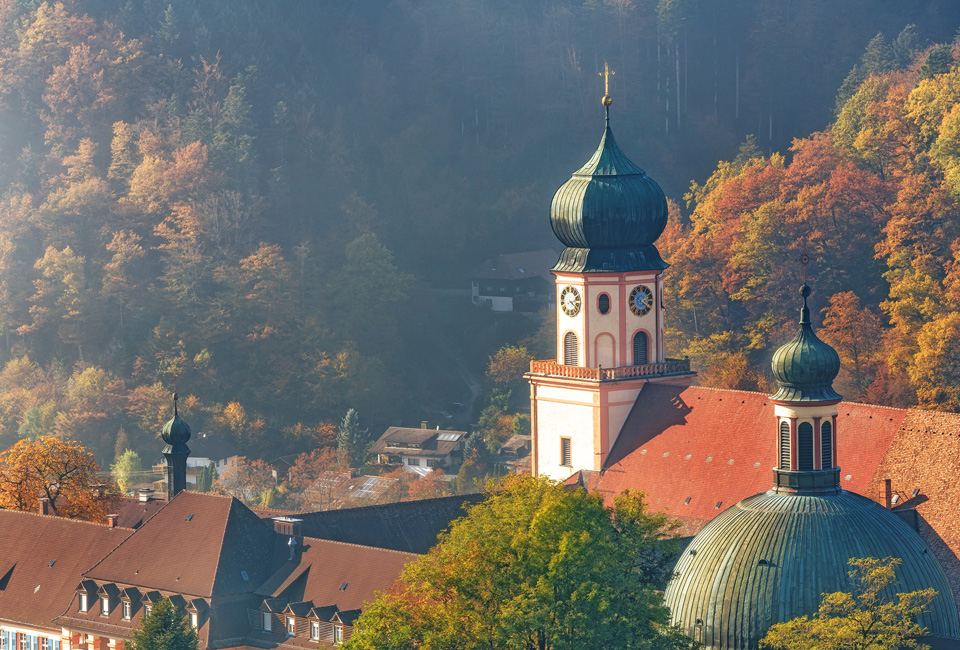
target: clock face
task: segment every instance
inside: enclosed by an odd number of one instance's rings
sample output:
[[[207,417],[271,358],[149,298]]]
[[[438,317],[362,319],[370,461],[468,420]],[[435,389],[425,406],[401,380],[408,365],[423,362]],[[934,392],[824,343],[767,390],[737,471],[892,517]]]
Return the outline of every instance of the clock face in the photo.
[[[653,295],[650,289],[642,284],[633,289],[630,295],[629,304],[631,310],[635,315],[640,316],[646,315],[651,309],[653,305]]]
[[[581,298],[577,289],[571,286],[564,288],[561,293],[560,300],[561,307],[565,314],[572,317],[579,313],[581,306]]]

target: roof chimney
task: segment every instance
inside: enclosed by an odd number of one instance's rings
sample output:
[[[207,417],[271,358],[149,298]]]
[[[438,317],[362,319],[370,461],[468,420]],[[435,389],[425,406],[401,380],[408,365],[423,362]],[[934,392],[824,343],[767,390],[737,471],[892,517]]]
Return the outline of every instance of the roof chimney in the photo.
[[[421,421],[420,429],[427,429],[428,427],[428,421]]]
[[[40,497],[38,500],[38,510],[39,514],[44,515],[49,515],[49,498],[45,497]]]
[[[107,523],[109,528],[116,528],[118,520],[119,514],[107,514]]]
[[[276,533],[293,537],[302,537],[302,525],[303,519],[281,516],[272,518],[274,525],[274,529]]]
[[[151,501],[155,490],[151,488],[142,488],[138,490],[138,498],[140,502],[147,502]]]
[[[891,479],[887,478],[884,481],[884,504],[887,509],[891,509],[893,504],[892,495],[892,483]]]

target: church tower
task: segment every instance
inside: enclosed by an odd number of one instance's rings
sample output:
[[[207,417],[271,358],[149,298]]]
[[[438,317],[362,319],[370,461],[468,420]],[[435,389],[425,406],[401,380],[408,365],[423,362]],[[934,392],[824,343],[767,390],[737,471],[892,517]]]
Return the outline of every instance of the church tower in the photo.
[[[606,114],[605,129],[596,153],[555,193],[549,217],[554,233],[566,247],[553,270],[556,279],[557,321],[556,358],[548,361],[533,361],[527,376],[531,389],[534,474],[563,480],[578,470],[600,470],[644,383],[651,381],[689,384],[693,376],[686,361],[666,359],[664,350],[663,273],[667,267],[654,244],[665,228],[668,210],[665,195],[657,183],[626,157],[615,142],[610,125],[609,85],[602,101]]]
[[[186,465],[190,450],[187,444],[191,436],[191,430],[188,424],[179,417],[177,402],[179,397],[174,392],[174,417],[163,426],[161,437],[165,444],[162,452],[166,460],[167,472],[167,494],[168,500],[174,497],[186,488]]]

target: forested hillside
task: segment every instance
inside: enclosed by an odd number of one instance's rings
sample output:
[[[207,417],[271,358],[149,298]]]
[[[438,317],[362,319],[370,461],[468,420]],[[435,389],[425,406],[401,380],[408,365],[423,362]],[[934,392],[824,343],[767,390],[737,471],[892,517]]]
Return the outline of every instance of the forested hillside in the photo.
[[[621,146],[678,200],[691,178],[704,179],[750,132],[758,135],[756,151],[716,172],[673,223],[666,253],[680,288],[673,296],[678,351],[688,350],[712,382],[726,381],[740,345],[760,358],[786,322],[775,304],[796,283],[792,232],[809,236],[819,299],[854,290],[881,326],[893,322],[881,361],[872,353],[858,366],[858,385],[877,386],[870,398],[893,403],[932,403],[920,386],[944,333],[959,328],[950,300],[954,148],[938,120],[957,102],[944,75],[919,82],[928,42],[947,42],[960,20],[955,3],[876,0],[771,2],[766,0],[696,0],[263,2],[164,0],[0,1],[0,361],[0,446],[46,433],[82,441],[106,463],[126,447],[152,453],[175,379],[186,395],[182,410],[195,429],[226,434],[249,456],[266,457],[331,444],[336,422],[353,407],[373,430],[428,418],[464,392],[463,367],[482,375],[487,355],[536,326],[475,311],[461,301],[435,296],[434,288],[466,288],[470,268],[495,254],[555,245],[546,216],[552,192],[593,150],[602,128],[597,71],[609,59],[614,75],[614,122]],[[798,142],[789,161],[771,153],[830,122],[838,88],[849,94],[866,78],[832,131]],[[889,58],[843,81],[877,31],[888,34]],[[917,234],[910,223],[938,218],[941,231]],[[724,190],[738,183],[759,193],[734,200]]]

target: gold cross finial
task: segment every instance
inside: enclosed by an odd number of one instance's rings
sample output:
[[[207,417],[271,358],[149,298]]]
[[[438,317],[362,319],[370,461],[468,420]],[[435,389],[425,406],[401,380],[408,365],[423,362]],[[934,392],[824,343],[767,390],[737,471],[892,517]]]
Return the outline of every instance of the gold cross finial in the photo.
[[[604,67],[604,71],[599,73],[598,76],[603,76],[605,83],[605,93],[602,99],[603,105],[609,107],[612,102],[609,92],[609,77],[616,72],[610,69],[608,64],[605,60]]]

